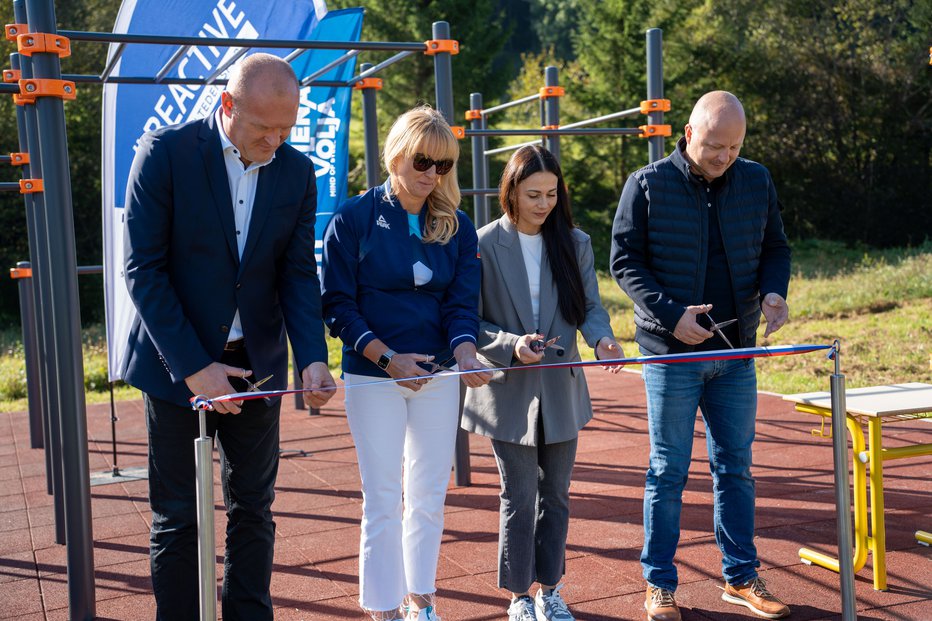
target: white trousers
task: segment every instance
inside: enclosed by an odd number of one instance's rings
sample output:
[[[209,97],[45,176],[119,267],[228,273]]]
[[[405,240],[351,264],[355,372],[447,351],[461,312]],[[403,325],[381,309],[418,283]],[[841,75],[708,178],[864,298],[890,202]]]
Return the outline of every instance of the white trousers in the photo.
[[[444,503],[452,467],[458,423],[460,381],[458,377],[434,378],[416,392],[389,382],[360,388],[352,387],[377,380],[368,376],[345,374],[345,404],[348,421],[356,449],[362,485],[363,503],[359,559],[360,605],[367,610],[388,610],[399,607],[408,593],[433,594],[443,527]]]

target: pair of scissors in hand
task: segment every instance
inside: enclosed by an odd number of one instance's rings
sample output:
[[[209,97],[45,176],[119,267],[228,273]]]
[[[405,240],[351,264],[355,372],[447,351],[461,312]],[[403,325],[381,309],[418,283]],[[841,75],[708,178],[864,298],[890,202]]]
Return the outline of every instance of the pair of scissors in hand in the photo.
[[[712,325],[707,329],[710,331],[718,335],[731,349],[735,349],[735,348],[725,335],[722,329],[736,322],[738,319],[733,319],[720,323],[716,323],[709,313],[707,311],[706,315]]]
[[[245,378],[242,378],[247,386],[247,392],[259,392],[259,388],[264,384],[270,380],[275,375],[272,374],[256,382],[252,382]],[[262,398],[267,404],[270,403],[270,399],[268,397]]]
[[[560,337],[559,335],[547,340],[542,339],[531,342],[531,348],[535,353],[539,353],[548,348],[552,348],[556,350],[557,356],[562,356],[564,353],[564,348],[556,343]]]

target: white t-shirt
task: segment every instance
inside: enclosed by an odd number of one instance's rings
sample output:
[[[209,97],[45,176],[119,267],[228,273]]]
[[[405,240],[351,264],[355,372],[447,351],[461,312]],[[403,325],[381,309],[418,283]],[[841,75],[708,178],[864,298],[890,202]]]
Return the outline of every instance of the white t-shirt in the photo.
[[[539,329],[539,322],[541,261],[543,246],[542,234],[531,235],[525,234],[519,231],[518,235],[528,277],[528,282],[535,325],[536,329]]]

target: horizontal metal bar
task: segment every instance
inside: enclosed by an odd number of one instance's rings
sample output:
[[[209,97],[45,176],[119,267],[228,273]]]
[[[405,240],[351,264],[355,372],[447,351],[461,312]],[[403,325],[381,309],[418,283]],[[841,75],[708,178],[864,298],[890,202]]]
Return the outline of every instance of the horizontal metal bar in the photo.
[[[0,182],[0,192],[4,191],[9,192],[20,192],[20,186],[18,182]]]
[[[386,60],[370,68],[349,80],[352,85],[380,71],[385,68],[402,60],[413,54],[411,51],[402,51]]]
[[[90,266],[77,266],[77,272],[79,275],[102,274],[103,272],[103,265],[92,265]]]
[[[465,137],[478,136],[557,136],[566,135],[570,136],[575,135],[641,135],[642,131],[638,128],[595,128],[565,129],[561,128],[556,130],[530,129],[506,130],[495,130],[491,129],[481,130],[477,130],[465,129]]]
[[[173,84],[190,85],[206,85],[206,78],[174,78],[168,77],[157,83],[153,77],[111,76],[104,81],[110,84],[138,84],[161,85]],[[99,76],[92,74],[81,75],[77,74],[67,74],[62,76],[62,79],[69,80],[77,83],[98,84],[105,83]],[[314,81],[309,86],[326,87],[347,87],[352,86],[344,81]],[[228,80],[216,80],[211,84],[226,85]],[[14,86],[13,92],[19,92],[19,88]],[[0,84],[0,90],[5,85]]]
[[[486,115],[525,103],[537,100],[540,96],[539,93],[525,97],[488,108],[482,110],[482,114]]]
[[[8,155],[0,155],[0,163],[8,163],[12,161],[12,157]]]
[[[532,141],[526,142],[500,147],[495,149],[487,150],[483,153],[487,156],[516,150],[525,146],[540,145],[543,141],[539,139]]]
[[[500,190],[496,188],[485,188],[483,189],[461,189],[460,191],[461,195],[466,196],[489,195],[487,196],[498,195]]]
[[[92,32],[59,30],[58,34],[66,37],[73,41],[80,41],[114,43],[134,43],[164,45],[178,45],[228,47],[240,47],[247,41],[252,47],[261,48],[328,49],[342,49],[347,50],[356,49],[366,51],[405,51],[422,52],[426,50],[426,44],[422,42],[362,42],[261,39],[211,38],[193,36],[185,37],[161,35]]]
[[[881,456],[883,461],[921,456],[932,455],[932,444],[917,444],[907,446],[891,448],[886,448],[882,449]]]
[[[316,78],[324,75],[332,69],[341,65],[359,54],[361,50],[353,49],[347,52],[343,55],[311,74],[305,77],[301,82],[301,87],[306,86],[312,82]]]
[[[0,83],[0,93],[13,93],[17,94],[20,92],[19,85],[15,83]]]
[[[614,119],[640,114],[640,108],[638,107],[593,118],[583,120],[565,125],[561,125],[561,129],[568,129],[586,126]]]

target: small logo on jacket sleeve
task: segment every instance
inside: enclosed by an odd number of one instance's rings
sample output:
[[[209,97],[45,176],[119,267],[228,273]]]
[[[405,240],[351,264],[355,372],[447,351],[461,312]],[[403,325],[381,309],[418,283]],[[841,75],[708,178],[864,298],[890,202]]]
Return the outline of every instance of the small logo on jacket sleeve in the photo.
[[[390,227],[389,223],[385,220],[384,216],[380,214],[377,220],[376,221],[377,226],[381,227],[385,229],[390,229]]]

